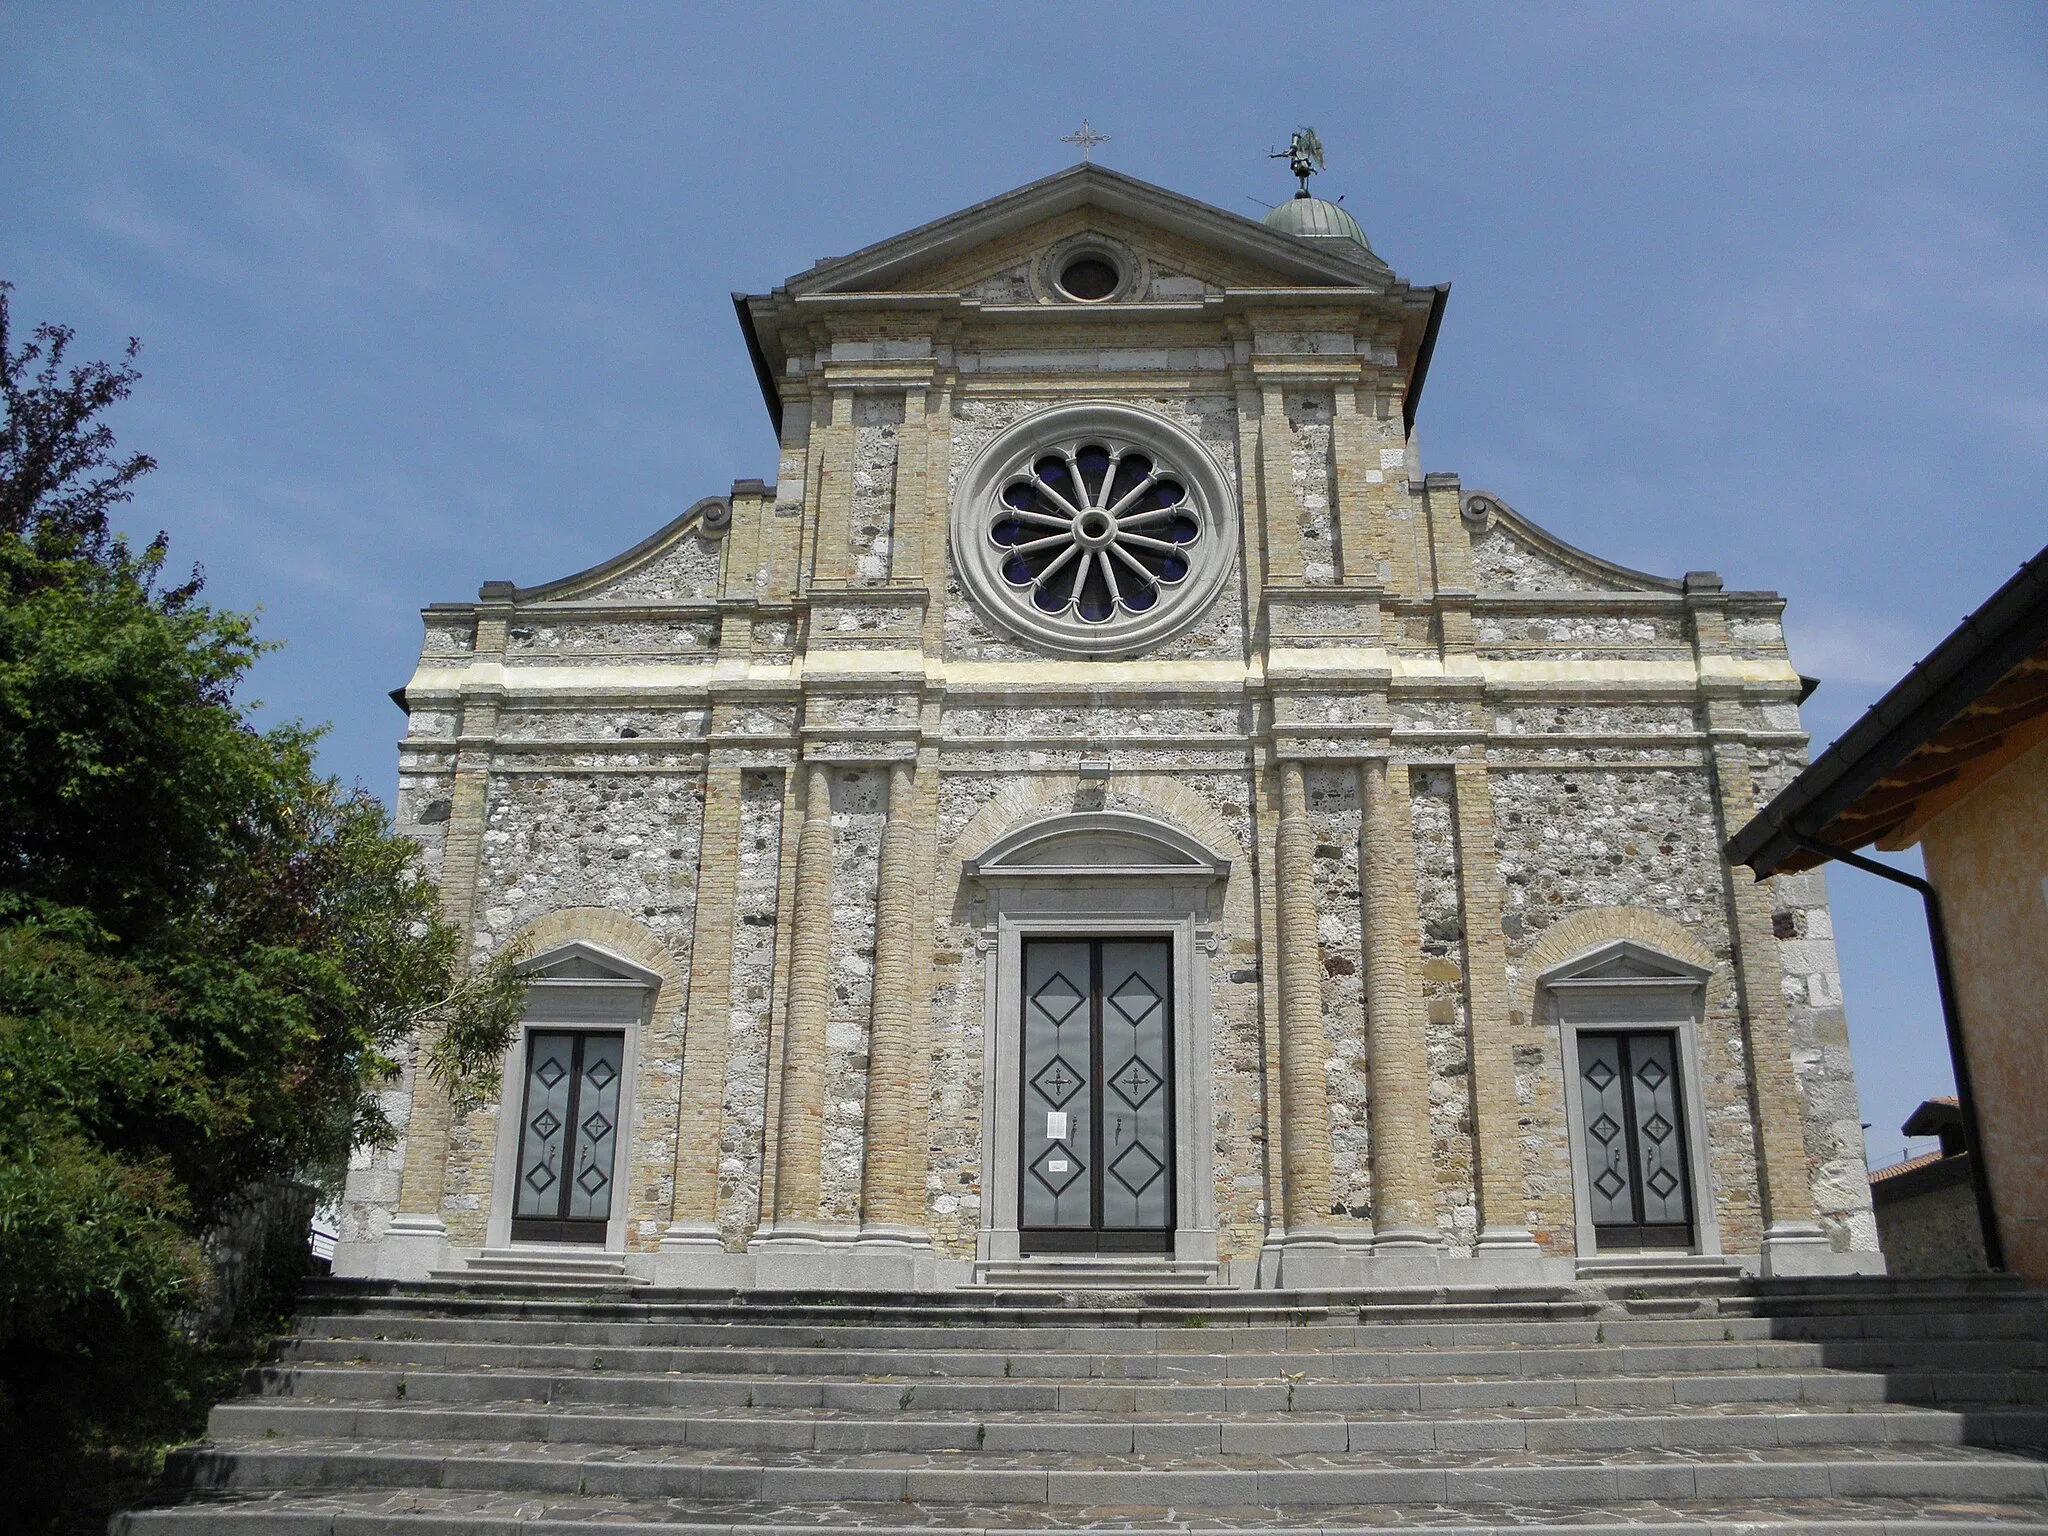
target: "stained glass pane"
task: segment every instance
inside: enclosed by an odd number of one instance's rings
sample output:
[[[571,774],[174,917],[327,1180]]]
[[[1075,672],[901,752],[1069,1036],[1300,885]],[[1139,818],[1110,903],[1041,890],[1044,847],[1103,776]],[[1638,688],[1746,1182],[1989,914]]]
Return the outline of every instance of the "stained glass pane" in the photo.
[[[1076,461],[1091,504],[1101,505],[1100,491],[1107,476],[1110,463],[1110,452],[1098,443],[1082,446],[1076,453]]]
[[[1144,481],[1151,471],[1152,462],[1146,455],[1136,452],[1128,452],[1118,461],[1117,469],[1109,495],[1105,499],[1105,505],[1115,505]]]

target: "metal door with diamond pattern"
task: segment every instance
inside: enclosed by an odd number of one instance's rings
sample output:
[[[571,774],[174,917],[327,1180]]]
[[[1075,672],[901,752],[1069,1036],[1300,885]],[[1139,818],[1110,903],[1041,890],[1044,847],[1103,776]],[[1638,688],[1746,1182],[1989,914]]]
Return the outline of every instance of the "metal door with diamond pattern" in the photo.
[[[1665,1032],[1583,1033],[1579,1035],[1579,1068],[1588,1186],[1597,1243],[1601,1249],[1689,1247],[1693,1240],[1688,1170],[1684,1149],[1684,1123],[1673,1035]]]
[[[603,1243],[611,1211],[624,1038],[613,1033],[535,1031],[530,1035],[512,1236],[515,1240]]]
[[[1170,1250],[1174,1220],[1171,1040],[1171,944],[1163,940],[1034,940],[1024,944],[1020,1233],[1025,1251],[1109,1252]]]

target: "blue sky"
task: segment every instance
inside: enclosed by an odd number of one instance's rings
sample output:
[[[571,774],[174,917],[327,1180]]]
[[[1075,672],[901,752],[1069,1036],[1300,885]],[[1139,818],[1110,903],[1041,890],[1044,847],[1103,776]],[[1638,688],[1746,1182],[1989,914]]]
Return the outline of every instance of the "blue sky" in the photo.
[[[734,478],[774,474],[774,447],[727,298],[1070,164],[1061,136],[1091,117],[1112,167],[1253,216],[1291,186],[1265,152],[1308,121],[1330,148],[1324,179],[1404,278],[1455,284],[1421,416],[1422,455],[1589,550],[1656,572],[1704,568],[1787,595],[1795,663],[1824,683],[1806,711],[1818,750],[2048,537],[2048,6],[1112,5],[0,5],[0,263],[21,319],[70,322],[91,354],[142,336],[145,384],[117,421],[124,442],[159,458],[131,520],[205,566],[217,601],[261,608],[278,652],[253,686],[270,711],[330,722],[328,767],[389,795],[402,720],[384,695],[409,675],[422,603],[469,596],[486,577],[536,583],[606,558]],[[1857,1061],[1876,1160],[1897,1156],[1903,1116],[1949,1083],[1917,902],[1848,872],[1832,879]]]

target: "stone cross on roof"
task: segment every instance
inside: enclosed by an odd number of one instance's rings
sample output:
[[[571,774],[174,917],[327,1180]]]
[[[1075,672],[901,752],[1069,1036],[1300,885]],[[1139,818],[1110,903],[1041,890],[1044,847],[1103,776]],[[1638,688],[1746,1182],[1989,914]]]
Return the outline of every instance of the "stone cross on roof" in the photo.
[[[1089,120],[1085,119],[1077,132],[1062,137],[1060,142],[1076,144],[1080,147],[1084,163],[1090,163],[1093,148],[1100,144],[1109,142],[1110,136],[1097,133],[1092,129]]]

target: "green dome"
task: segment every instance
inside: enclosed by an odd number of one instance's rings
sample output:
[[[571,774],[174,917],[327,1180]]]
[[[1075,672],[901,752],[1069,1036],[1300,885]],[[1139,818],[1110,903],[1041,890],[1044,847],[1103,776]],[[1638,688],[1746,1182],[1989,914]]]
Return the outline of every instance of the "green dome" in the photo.
[[[1351,215],[1336,204],[1306,195],[1300,195],[1272,209],[1262,221],[1266,226],[1282,233],[1305,238],[1353,241],[1370,252],[1371,248],[1361,227]]]

